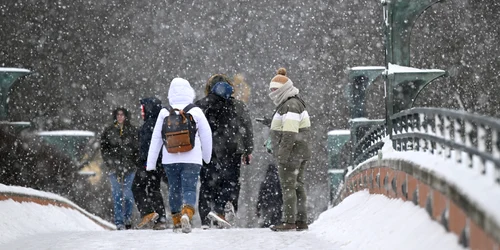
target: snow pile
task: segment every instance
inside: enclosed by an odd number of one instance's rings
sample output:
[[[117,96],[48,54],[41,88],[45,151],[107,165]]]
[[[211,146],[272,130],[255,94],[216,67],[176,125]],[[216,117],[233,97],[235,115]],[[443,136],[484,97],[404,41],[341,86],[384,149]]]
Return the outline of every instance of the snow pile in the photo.
[[[25,236],[59,232],[76,231],[105,231],[103,228],[76,210],[51,205],[45,206],[34,203],[28,202],[19,203],[12,200],[0,201],[0,244]]]
[[[12,200],[12,199],[0,201],[0,244],[24,236],[48,233],[70,231],[104,231],[104,229],[82,213],[86,214],[90,217],[112,228],[115,226],[95,216],[90,214],[68,200],[58,195],[27,188],[11,186],[0,184],[0,192],[7,193],[21,194],[23,196],[27,196],[44,197],[50,199],[56,200],[70,204],[77,208],[78,210],[51,205],[45,206],[30,202],[19,203]]]
[[[191,234],[173,233],[171,229],[163,231],[143,230],[105,231],[77,211],[55,206],[42,206],[30,203],[18,203],[11,200],[0,201],[0,249],[121,249],[202,249],[206,250],[239,249],[340,249],[344,250],[355,249],[461,249],[455,236],[445,232],[441,226],[431,220],[425,211],[409,202],[398,200],[392,200],[380,195],[371,195],[363,190],[350,196],[337,206],[326,211],[310,227],[309,231],[297,232],[273,232],[266,228],[240,228],[220,230],[216,229],[206,230],[195,228]]]
[[[371,195],[366,191],[361,191],[351,195],[337,206],[321,214],[317,221],[310,227],[310,231],[315,233],[320,238],[327,239],[333,244],[344,249],[429,249],[462,249],[458,244],[458,239],[455,235],[446,232],[442,226],[431,220],[425,210],[418,207],[409,202],[405,202],[399,199],[390,199],[382,195]]]

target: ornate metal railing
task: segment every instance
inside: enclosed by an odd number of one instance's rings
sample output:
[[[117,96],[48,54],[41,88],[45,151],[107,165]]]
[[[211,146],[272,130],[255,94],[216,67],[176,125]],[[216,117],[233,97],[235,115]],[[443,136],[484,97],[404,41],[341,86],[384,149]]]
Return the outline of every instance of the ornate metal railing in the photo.
[[[367,132],[365,134],[362,138],[353,148],[353,156],[351,157],[352,161],[351,165],[355,166],[372,157],[378,154],[379,150],[381,150],[384,144],[383,139],[388,135],[387,131],[387,127],[385,123],[383,124],[376,125]]]
[[[397,151],[422,151],[452,159],[459,163],[473,169],[478,169],[481,174],[490,175],[500,184],[500,120],[495,118],[482,116],[461,111],[433,108],[414,108],[397,113],[391,117],[393,128],[390,136],[393,144],[393,148]],[[385,125],[380,125],[372,128],[356,145],[354,149],[353,163],[356,165],[378,154],[384,143],[383,139],[388,136]]]

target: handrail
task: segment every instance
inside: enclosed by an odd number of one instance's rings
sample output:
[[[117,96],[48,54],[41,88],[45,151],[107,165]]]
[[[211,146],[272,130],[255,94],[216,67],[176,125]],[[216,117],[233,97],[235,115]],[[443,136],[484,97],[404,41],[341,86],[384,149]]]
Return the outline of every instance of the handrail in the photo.
[[[456,162],[472,168],[474,163],[479,165],[480,172],[484,175],[489,171],[487,164],[493,164],[493,174],[496,183],[500,185],[500,120],[493,118],[461,111],[438,108],[414,108],[391,115],[392,131],[388,132],[385,124],[375,126],[367,132],[355,146],[353,152],[352,163],[356,165],[378,154],[384,144],[383,140],[387,135],[392,139],[393,147],[396,151],[427,151],[433,154],[442,154],[448,158],[454,158]]]

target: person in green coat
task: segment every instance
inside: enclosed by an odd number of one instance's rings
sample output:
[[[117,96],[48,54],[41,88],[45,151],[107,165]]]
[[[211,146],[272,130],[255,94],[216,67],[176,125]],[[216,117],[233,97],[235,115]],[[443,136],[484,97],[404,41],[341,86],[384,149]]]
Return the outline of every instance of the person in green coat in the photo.
[[[269,95],[276,107],[275,112],[272,118],[269,136],[271,143],[272,152],[278,164],[278,172],[282,190],[283,204],[282,208],[283,212],[282,223],[269,228],[274,231],[288,231],[295,230],[299,231],[308,229],[307,220],[307,197],[304,186],[304,176],[307,165],[311,157],[310,142],[310,118],[303,100],[298,96],[299,90],[293,86],[293,82],[287,77],[286,69],[280,68],[275,76],[271,81],[269,88],[271,92]]]

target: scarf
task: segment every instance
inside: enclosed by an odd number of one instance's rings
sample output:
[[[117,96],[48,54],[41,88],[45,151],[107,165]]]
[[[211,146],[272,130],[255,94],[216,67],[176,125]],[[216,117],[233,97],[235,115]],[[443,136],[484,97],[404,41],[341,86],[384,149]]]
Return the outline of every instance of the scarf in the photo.
[[[275,105],[277,106],[281,103],[285,101],[290,97],[297,95],[299,93],[299,89],[295,88],[292,83],[291,81],[290,81],[286,83],[281,87],[273,92],[270,93],[269,96],[272,100]]]

